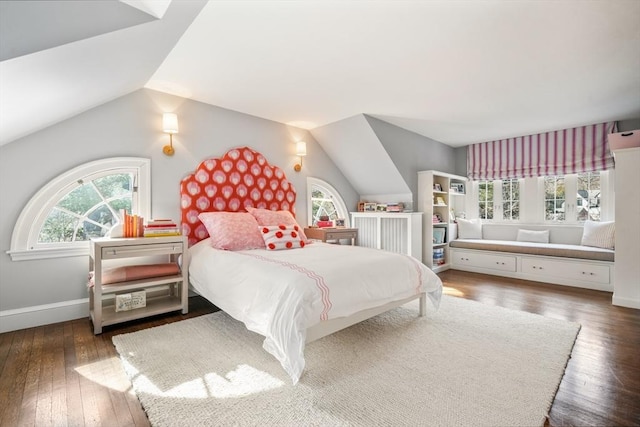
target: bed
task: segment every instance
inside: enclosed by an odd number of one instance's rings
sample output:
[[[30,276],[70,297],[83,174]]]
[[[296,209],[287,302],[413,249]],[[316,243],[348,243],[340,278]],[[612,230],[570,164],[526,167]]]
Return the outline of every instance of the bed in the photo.
[[[428,298],[437,309],[442,293],[442,282],[433,272],[413,257],[369,248],[309,241],[295,218],[296,190],[279,167],[270,165],[261,154],[248,147],[240,147],[231,150],[218,159],[207,159],[181,182],[182,233],[189,238],[189,279],[192,289],[234,318],[244,323],[248,329],[265,336],[263,347],[277,359],[295,384],[303,373],[305,344],[415,299],[420,299],[420,315],[424,317]]]

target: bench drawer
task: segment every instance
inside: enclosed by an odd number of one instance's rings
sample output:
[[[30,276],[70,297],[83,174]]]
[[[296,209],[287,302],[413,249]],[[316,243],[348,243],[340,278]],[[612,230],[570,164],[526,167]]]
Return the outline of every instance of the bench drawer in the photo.
[[[464,266],[498,270],[503,271],[516,272],[516,256],[501,255],[487,254],[465,251],[451,250],[451,258],[453,265],[462,267]]]
[[[522,272],[528,274],[568,279],[576,281],[598,283],[602,283],[606,284],[610,282],[610,270],[609,266],[595,264],[584,262],[567,262],[524,257],[522,259]]]

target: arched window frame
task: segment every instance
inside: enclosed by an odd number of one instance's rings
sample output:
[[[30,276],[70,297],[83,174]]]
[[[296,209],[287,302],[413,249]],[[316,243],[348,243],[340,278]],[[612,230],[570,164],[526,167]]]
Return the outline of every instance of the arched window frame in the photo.
[[[81,241],[53,243],[38,243],[39,234],[44,222],[54,207],[68,194],[81,185],[83,181],[89,181],[107,175],[122,173],[134,173],[135,189],[132,198],[132,208],[133,212],[146,218],[151,214],[151,186],[150,159],[133,157],[118,157],[99,160],[83,164],[59,175],[42,188],[31,198],[22,211],[16,223],[12,236],[10,249],[8,253],[13,261],[29,260],[77,256],[87,256],[89,252],[89,241]]]
[[[313,213],[313,209],[312,196],[314,188],[319,188],[324,193],[329,195],[332,199],[339,217],[345,219],[345,227],[350,227],[350,223],[349,212],[343,199],[338,191],[331,185],[327,182],[318,178],[311,177],[307,177],[307,206],[308,218],[307,222],[309,226],[312,225],[313,219],[312,217]]]

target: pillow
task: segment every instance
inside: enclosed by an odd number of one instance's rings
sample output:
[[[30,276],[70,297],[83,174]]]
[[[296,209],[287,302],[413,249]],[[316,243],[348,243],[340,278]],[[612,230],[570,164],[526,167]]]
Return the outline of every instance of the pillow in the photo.
[[[248,213],[240,212],[203,212],[197,216],[205,226],[211,238],[210,242],[214,248],[228,250],[240,250],[264,248],[264,242],[258,228],[258,224],[255,218]]]
[[[302,237],[302,234],[298,225],[287,225],[282,224],[275,226],[259,226],[267,250],[277,250],[303,248],[305,246],[305,242]]]
[[[102,273],[101,282],[103,285],[127,281],[137,280],[147,278],[170,275],[175,275],[180,273],[180,266],[176,263],[161,263],[156,264],[132,265],[110,268],[103,269]],[[92,270],[89,274],[89,285],[94,287],[94,279],[95,275]]]
[[[297,222],[291,212],[285,210],[275,211],[259,208],[247,207],[246,209],[257,221],[259,225],[269,226],[276,225],[297,225],[302,238],[308,244],[308,240],[302,229]]]
[[[599,222],[587,220],[584,224],[583,233],[581,244],[585,246],[590,246],[608,249],[614,249],[615,245],[615,224],[613,221],[603,222]]]
[[[549,230],[537,231],[531,230],[527,230],[519,229],[517,236],[517,241],[524,242],[545,243],[549,243]]]
[[[458,218],[456,221],[458,225],[458,238],[463,239],[482,239],[482,224],[480,219],[472,219],[470,220]]]

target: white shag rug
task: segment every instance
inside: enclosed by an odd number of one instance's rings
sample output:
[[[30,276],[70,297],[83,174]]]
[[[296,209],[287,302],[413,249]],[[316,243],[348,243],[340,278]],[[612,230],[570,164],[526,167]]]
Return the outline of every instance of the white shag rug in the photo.
[[[114,336],[113,340],[133,387],[153,426],[223,426],[227,425],[328,426],[342,425],[363,426],[385,425],[468,426],[542,426],[561,380],[580,326],[576,324],[445,296],[439,310],[419,318],[417,304],[411,303],[309,344],[305,349],[306,368],[298,384],[294,386],[278,362],[262,348],[262,336],[246,330],[243,324],[220,312],[132,333]]]

